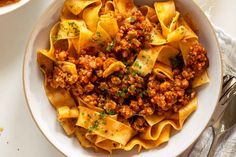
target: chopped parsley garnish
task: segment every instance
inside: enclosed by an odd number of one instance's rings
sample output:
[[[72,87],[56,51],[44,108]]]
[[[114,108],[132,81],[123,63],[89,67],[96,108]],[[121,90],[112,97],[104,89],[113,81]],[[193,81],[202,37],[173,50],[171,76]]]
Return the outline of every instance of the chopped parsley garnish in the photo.
[[[88,116],[89,119],[92,118],[92,117],[89,113]]]
[[[103,121],[102,124],[105,125],[108,123],[105,121]]]
[[[121,77],[122,79],[123,75],[122,73],[118,73],[117,75],[120,79]]]
[[[172,60],[171,58],[171,63],[173,67],[173,68],[177,68],[179,66],[179,62],[177,58],[173,58]]]
[[[134,17],[129,17],[128,20],[130,23],[134,23],[137,19]]]
[[[128,91],[128,89],[127,88],[123,88],[120,92],[119,90],[116,95],[121,97],[125,97],[125,96]]]
[[[100,120],[101,119],[104,119],[105,117],[105,112],[103,111],[101,111],[99,115]]]
[[[115,111],[111,110],[107,110],[109,111],[106,111],[107,115],[115,115]]]
[[[171,63],[174,69],[175,68],[182,68],[184,64],[182,56],[178,55],[177,56],[171,59]]]
[[[88,129],[90,132],[94,130],[98,129],[99,125],[99,121],[97,120],[95,120],[93,126],[90,126]]]
[[[107,45],[106,51],[110,52],[114,49],[116,42],[116,40],[113,40],[112,42]]]
[[[147,91],[145,89],[143,92],[142,90],[139,94],[139,95],[141,98],[145,96],[147,93]]]
[[[134,66],[140,69],[142,68],[142,67],[138,61],[135,61]]]
[[[192,91],[192,88],[188,88],[186,91],[187,96],[188,95],[191,95]]]
[[[126,96],[124,95],[126,94],[122,91],[118,91],[116,95],[122,97]]]
[[[96,32],[97,37],[101,38],[99,37],[101,37],[101,33],[100,32]]]

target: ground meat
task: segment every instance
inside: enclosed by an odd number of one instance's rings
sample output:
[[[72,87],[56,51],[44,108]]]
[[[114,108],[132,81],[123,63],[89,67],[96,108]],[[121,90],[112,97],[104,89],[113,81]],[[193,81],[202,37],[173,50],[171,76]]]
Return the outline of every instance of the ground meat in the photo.
[[[130,105],[131,109],[136,113],[140,112],[141,108],[137,101],[131,100]]]
[[[117,110],[116,109],[117,105],[114,101],[110,100],[109,101],[105,103],[104,107],[103,108],[108,112]]]
[[[113,77],[112,76],[111,81],[114,85],[118,85],[122,82],[121,81],[119,77]]]
[[[78,97],[77,98],[84,94],[84,90],[82,86],[81,86],[79,82],[75,83],[73,86],[72,85],[70,89],[74,97]]]
[[[120,115],[124,117],[126,119],[130,118],[134,115],[134,111],[128,106],[126,105],[125,105],[121,106],[121,108],[119,110]]]
[[[185,93],[185,89],[189,88],[189,82],[190,81],[186,80],[191,78],[191,76],[189,72],[188,75],[184,76],[180,73],[180,70],[174,70],[174,77],[174,81],[168,80],[162,82],[155,77],[159,77],[158,76],[152,75],[149,77],[149,81],[147,85],[148,87],[148,94],[151,99],[151,103],[157,105],[157,109],[158,107],[160,112],[160,110],[166,111],[171,110],[178,111],[176,110],[180,107],[176,107],[173,110],[173,106],[176,106],[175,104],[178,102],[179,105],[176,105],[179,106],[183,106],[187,104],[190,100],[190,99],[194,97],[191,97],[191,93],[189,94]]]
[[[88,55],[84,55],[84,56],[79,57],[79,64],[78,66],[82,68],[90,70],[91,69],[100,69],[98,68],[102,67],[104,59],[105,58],[92,56]]]
[[[145,132],[147,129],[148,125],[146,121],[143,117],[139,117],[132,123],[132,127],[139,132]]]
[[[149,116],[153,114],[154,114],[155,108],[156,107],[151,106],[148,102],[146,105],[145,103],[143,108],[139,113],[139,115]]]
[[[87,95],[83,96],[83,98],[84,102],[85,102],[90,105],[93,106],[97,106],[98,104],[98,96],[95,94],[91,94],[93,95]]]
[[[190,53],[188,55],[188,61],[187,66],[189,67],[197,73],[201,72],[201,71],[206,69],[207,68],[209,63],[208,62],[207,53],[205,49],[198,43],[194,44],[190,47],[191,52],[190,50]]]
[[[84,84],[88,84],[89,83],[92,76],[92,71],[93,73],[92,69],[89,70],[85,69],[81,69],[83,68],[79,69],[78,73],[79,81],[80,83]]]
[[[68,51],[63,51],[55,50],[55,55],[56,59],[60,61],[64,61],[68,59],[69,54]]]
[[[48,78],[48,82],[51,86],[51,87],[55,88],[62,87],[60,88],[64,88],[68,85],[72,85],[77,82],[78,77],[76,76],[74,76],[66,72],[63,72],[60,68],[55,66],[53,70],[52,75],[51,74]]]
[[[90,83],[86,85],[84,89],[85,89],[86,92],[90,92],[93,91],[94,87],[95,86],[91,83]]]
[[[122,57],[125,58],[129,58],[129,60],[132,59],[131,63],[135,58],[134,56],[144,47],[146,42],[150,40],[150,34],[152,27],[145,19],[145,18],[140,11],[137,11],[133,13],[132,16],[125,20],[119,31],[116,36],[115,40],[116,42],[114,47],[114,51],[119,54],[121,53]]]
[[[103,70],[106,70],[112,63],[116,62],[116,59],[114,58],[109,58],[105,60],[103,64]]]

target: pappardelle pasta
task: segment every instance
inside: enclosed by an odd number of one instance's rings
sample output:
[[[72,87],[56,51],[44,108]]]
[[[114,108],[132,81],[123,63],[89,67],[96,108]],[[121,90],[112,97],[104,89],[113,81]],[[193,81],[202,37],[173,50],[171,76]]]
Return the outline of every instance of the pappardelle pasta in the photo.
[[[198,41],[198,37],[185,17],[177,11],[173,0],[165,2],[156,2],[151,6],[144,5],[140,7],[136,6],[132,0],[66,0],[62,9],[60,19],[52,28],[50,34],[50,48],[46,50],[38,50],[37,57],[39,66],[45,77],[45,90],[49,100],[57,112],[57,119],[68,136],[75,135],[83,147],[111,153],[115,150],[120,149],[128,151],[137,146],[138,150],[155,148],[169,140],[172,129],[181,130],[185,121],[197,108],[196,88],[209,82],[207,71],[209,64],[206,51]]]

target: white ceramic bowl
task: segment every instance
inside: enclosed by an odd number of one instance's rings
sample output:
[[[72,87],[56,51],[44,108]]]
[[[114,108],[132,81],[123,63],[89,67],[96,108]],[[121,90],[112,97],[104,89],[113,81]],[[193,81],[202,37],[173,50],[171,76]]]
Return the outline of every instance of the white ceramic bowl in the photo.
[[[16,10],[16,9],[21,7],[30,1],[31,0],[19,0],[21,1],[12,4],[1,7],[0,8],[0,15],[2,15],[10,12]]]
[[[89,150],[82,148],[75,138],[70,138],[66,136],[56,120],[56,113],[54,109],[50,104],[44,91],[43,82],[44,79],[37,65],[36,56],[37,49],[48,48],[49,44],[49,32],[54,23],[55,24],[59,17],[60,10],[63,4],[64,0],[55,0],[41,17],[37,23],[29,40],[24,60],[23,78],[26,98],[27,98],[29,108],[34,120],[47,139],[60,151],[67,156],[78,156],[82,157],[95,156],[106,156],[103,154],[99,154]],[[193,20],[197,25],[199,29],[199,35],[200,41],[207,50],[210,64],[208,71],[210,79],[210,83],[207,85],[201,88],[198,94],[199,104],[197,111],[187,120],[182,130],[172,135],[168,143],[158,148],[147,151],[144,151],[139,154],[135,153],[137,151],[127,152],[120,151],[114,154],[114,156],[123,156],[121,157],[130,156],[166,156],[164,157],[172,156],[176,156],[180,154],[190,146],[198,137],[205,128],[213,113],[216,107],[221,89],[222,79],[222,72],[221,61],[218,43],[213,29],[207,18],[197,5],[191,0],[176,0],[177,7],[180,10],[182,14],[189,13]],[[156,0],[136,0],[137,4],[151,4]]]

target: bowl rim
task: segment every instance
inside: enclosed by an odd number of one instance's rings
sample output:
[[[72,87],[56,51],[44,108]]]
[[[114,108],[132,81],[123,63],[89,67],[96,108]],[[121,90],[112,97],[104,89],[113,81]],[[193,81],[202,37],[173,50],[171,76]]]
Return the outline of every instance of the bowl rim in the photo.
[[[22,70],[22,78],[24,95],[26,102],[27,107],[33,120],[40,131],[41,133],[50,144],[64,156],[68,156],[66,154],[53,143],[49,139],[49,137],[45,134],[43,130],[37,121],[32,111],[28,98],[26,88],[25,69],[26,61],[26,57],[29,52],[28,53],[28,48],[32,37],[36,27],[37,27],[37,24],[41,21],[42,17],[44,17],[51,8],[53,5],[58,0],[52,0],[52,2],[50,4],[36,21],[36,22],[29,36],[27,43],[24,54]],[[219,68],[220,74],[220,87],[221,87],[222,87],[223,81],[223,72],[222,55],[220,52],[220,45],[218,39],[216,35],[215,29],[214,29],[212,24],[206,15],[197,3],[193,0],[191,0],[195,6],[197,10],[204,18],[208,24],[214,36],[214,40],[215,39],[218,51],[217,55],[219,56],[220,60],[220,70]],[[211,121],[212,117],[215,112],[217,108],[217,104],[219,101],[221,95],[222,89],[222,88],[220,88],[218,95],[217,96],[217,102],[214,107],[214,110],[210,116],[210,118],[206,124],[205,123],[204,128],[199,135],[198,135],[194,138],[192,143],[191,143],[184,149],[180,150],[178,155],[180,155],[190,147],[199,137],[203,132],[206,127],[208,126],[210,121]],[[27,0],[29,1],[31,0]]]
[[[3,15],[10,13],[22,7],[26,4],[32,0],[26,0],[24,1],[21,2],[21,1],[15,3],[0,7],[0,16]],[[1,11],[3,8],[7,10]],[[6,9],[7,8],[9,9]]]

